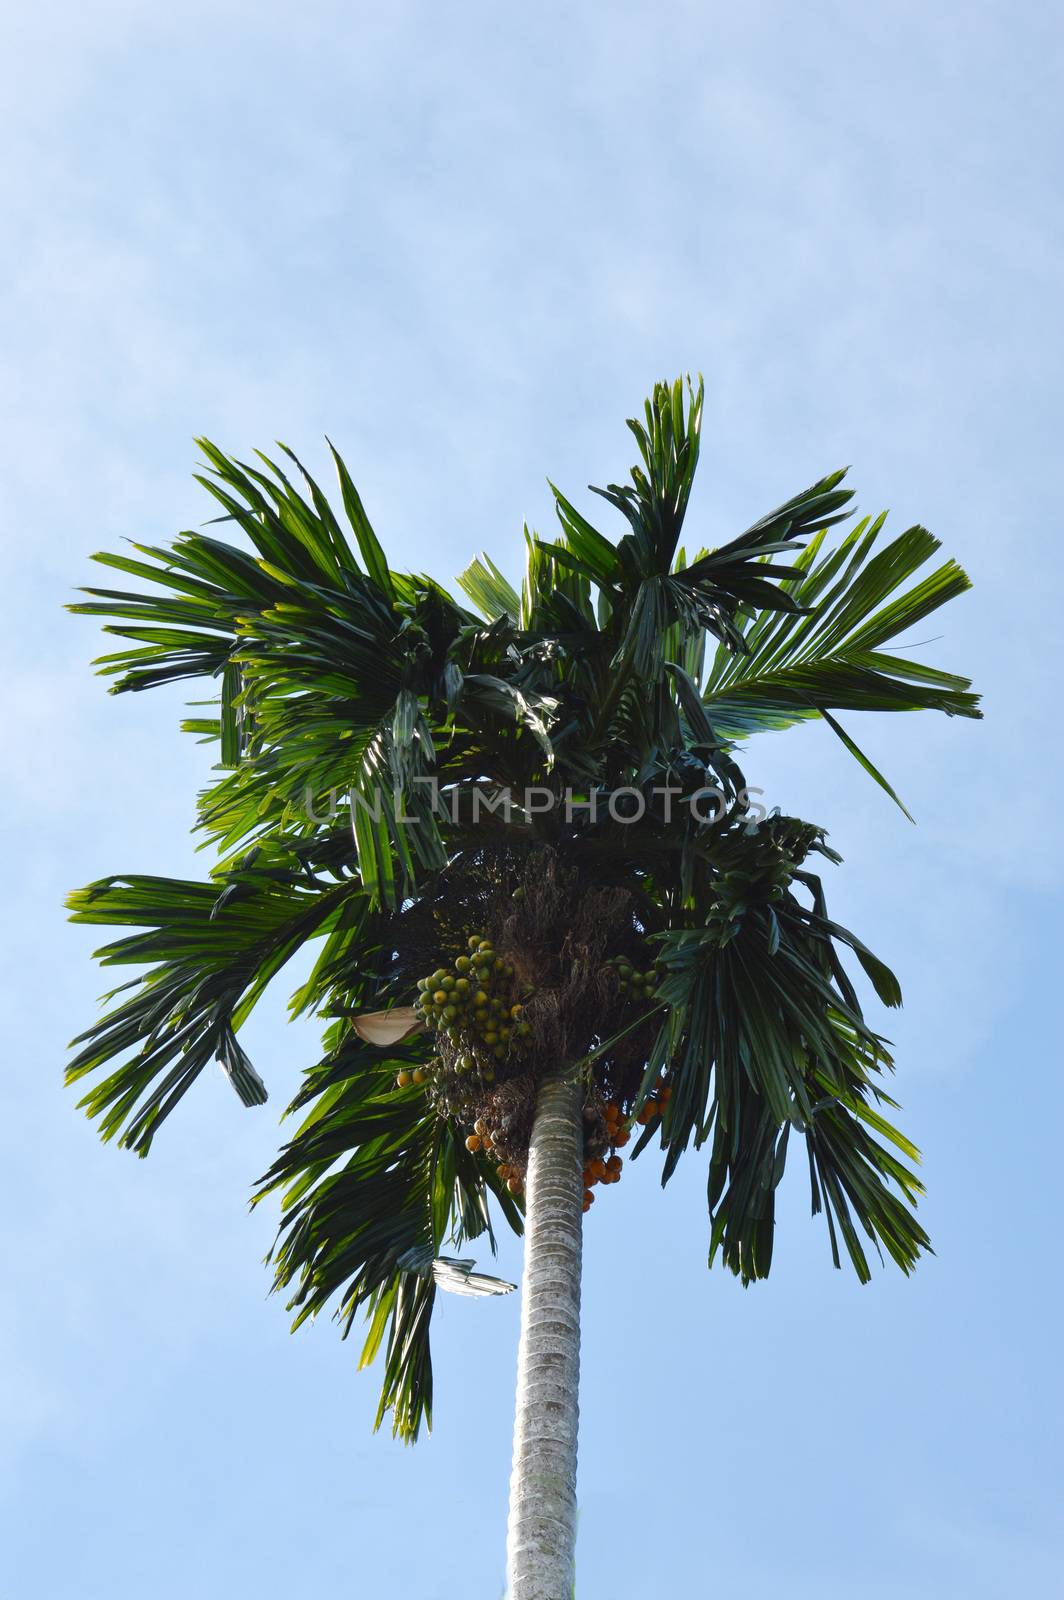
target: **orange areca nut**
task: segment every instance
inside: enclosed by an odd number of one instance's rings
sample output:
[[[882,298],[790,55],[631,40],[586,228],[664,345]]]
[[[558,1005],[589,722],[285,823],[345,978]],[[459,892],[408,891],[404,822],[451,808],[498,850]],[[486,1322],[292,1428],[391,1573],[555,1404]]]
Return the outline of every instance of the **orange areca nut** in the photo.
[[[465,1139],[465,1144],[468,1151],[475,1152],[481,1148],[481,1139],[477,1134],[472,1134]]]
[[[630,1132],[626,1129],[622,1127],[617,1133],[612,1142],[618,1147],[623,1147],[630,1141]]]
[[[609,1159],[606,1165],[609,1172],[619,1173],[623,1166],[623,1161],[621,1157],[617,1155],[612,1155]]]

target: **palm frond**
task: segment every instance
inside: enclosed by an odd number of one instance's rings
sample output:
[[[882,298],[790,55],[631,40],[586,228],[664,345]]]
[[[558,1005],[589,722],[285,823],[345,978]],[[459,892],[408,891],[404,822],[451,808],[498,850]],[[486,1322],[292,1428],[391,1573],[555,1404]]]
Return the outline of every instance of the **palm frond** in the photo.
[[[468,1153],[458,1129],[434,1116],[418,1088],[396,1090],[395,1075],[402,1066],[425,1060],[430,1048],[423,1038],[380,1051],[343,1026],[335,1034],[335,1047],[314,1072],[318,1086],[309,1113],[258,1186],[255,1203],[276,1192],[281,1197],[281,1223],[272,1255],[275,1289],[287,1290],[296,1328],[334,1301],[345,1339],[361,1310],[369,1323],[359,1365],[371,1364],[387,1337],[383,1388],[376,1426],[391,1412],[394,1433],[408,1442],[416,1438],[423,1419],[431,1427],[432,1382],[430,1324],[436,1290],[439,1285],[473,1294],[501,1292],[500,1281],[466,1271],[468,1264],[441,1256],[445,1242],[491,1235],[487,1194],[494,1193],[505,1219],[520,1232],[520,1211],[488,1163]]]
[[[459,575],[457,582],[480,612],[491,622],[504,616],[516,624],[520,616],[521,606],[520,597],[485,552],[481,554]]]
[[[113,1069],[89,1089],[79,1104],[100,1121],[101,1135],[146,1155],[160,1125],[211,1060],[218,1060],[245,1105],[264,1103],[266,1091],[236,1039],[237,1032],[271,979],[308,939],[327,930],[356,891],[350,883],[327,886],[308,880],[298,868],[277,869],[246,860],[210,883],[132,875],[101,880],[71,895],[68,902],[74,923],[140,928],[102,947],[96,955],[104,967],[134,965],[147,970],[107,998],[124,997],[72,1043],[82,1047],[66,1068],[70,1084],[111,1065]]]
[[[658,995],[669,1008],[647,1068],[646,1093],[664,1065],[669,1064],[672,1093],[661,1118],[649,1126],[635,1154],[659,1131],[666,1154],[662,1182],[667,1181],[688,1144],[712,1141],[709,1182],[712,1223],[710,1261],[718,1253],[746,1283],[767,1275],[771,1264],[775,1193],[783,1175],[790,1136],[804,1136],[811,1162],[813,1211],[826,1211],[835,1265],[839,1265],[838,1232],[862,1281],[868,1277],[868,1262],[854,1228],[851,1207],[867,1236],[908,1272],[929,1242],[910,1210],[921,1189],[917,1176],[886,1147],[892,1143],[913,1158],[916,1152],[871,1104],[889,1099],[877,1080],[892,1065],[886,1042],[869,1028],[835,943],[850,946],[886,1004],[900,1004],[900,990],[892,973],[860,941],[826,917],[821,881],[798,865],[809,849],[824,848],[820,831],[778,816],[733,838],[721,866],[713,912],[704,926],[659,935],[660,957],[667,971]],[[813,906],[803,905],[793,892],[794,883],[810,891]]]
[[[972,718],[981,715],[969,680],[882,650],[882,646],[970,587],[968,576],[951,558],[909,587],[910,582],[941,546],[924,528],[910,528],[875,553],[885,517],[859,522],[835,549],[825,549],[822,531],[794,561],[798,574],[782,584],[797,608],[783,615],[774,608],[748,608],[737,620],[741,649],[717,648],[703,690],[708,717],[721,737],[733,739],[823,716],[839,732],[826,714],[841,711],[905,711],[929,709]]]

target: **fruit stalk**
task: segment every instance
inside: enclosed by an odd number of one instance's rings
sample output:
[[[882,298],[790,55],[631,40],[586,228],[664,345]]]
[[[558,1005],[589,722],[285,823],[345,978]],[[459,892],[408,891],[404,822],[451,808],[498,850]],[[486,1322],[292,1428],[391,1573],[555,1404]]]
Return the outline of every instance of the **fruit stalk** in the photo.
[[[508,1600],[568,1600],[574,1580],[583,1183],[583,1086],[572,1068],[544,1078],[540,1086],[530,1144],[526,1187],[525,1244],[515,1426],[508,1537]]]

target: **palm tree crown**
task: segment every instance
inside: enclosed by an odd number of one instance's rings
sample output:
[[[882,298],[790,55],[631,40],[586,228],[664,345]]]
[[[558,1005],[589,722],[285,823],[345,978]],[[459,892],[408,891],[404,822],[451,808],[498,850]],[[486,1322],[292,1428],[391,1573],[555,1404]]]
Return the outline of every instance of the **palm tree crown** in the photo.
[[[245,1105],[267,1096],[239,1041],[240,1027],[275,974],[312,938],[320,953],[290,1007],[323,1018],[322,1057],[307,1068],[289,1112],[301,1117],[255,1194],[282,1196],[273,1271],[300,1323],[334,1301],[346,1336],[361,1310],[368,1319],[363,1365],[387,1342],[380,1410],[408,1440],[431,1413],[430,1317],[438,1287],[505,1288],[444,1251],[491,1232],[493,1211],[520,1232],[529,1138],[540,1084],[551,1062],[578,1063],[583,1079],[585,1211],[630,1155],[659,1146],[665,1182],[687,1148],[708,1146],[710,1252],[747,1283],[770,1272],[776,1191],[793,1141],[805,1144],[814,1211],[825,1215],[832,1254],[868,1278],[867,1240],[908,1272],[929,1243],[914,1215],[916,1151],[884,1115],[888,1046],[868,1023],[842,954],[852,955],[885,1005],[900,1005],[898,981],[856,936],[830,919],[816,862],[839,860],[814,823],[752,811],[740,759],[751,734],[822,718],[888,793],[894,793],[836,719],[839,712],[929,709],[978,716],[968,680],[917,663],[893,640],[969,585],[953,560],[928,568],[940,545],[920,526],[886,540],[883,516],[828,534],[851,515],[843,471],[831,473],[722,547],[687,554],[680,543],[697,461],[703,386],[658,385],[633,429],[640,457],[629,484],[596,490],[628,524],[614,543],[553,489],[561,533],[551,542],[526,531],[527,569],[520,595],[486,556],[461,575],[462,604],[431,577],[392,570],[336,451],[344,523],[295,456],[243,465],[203,439],[206,487],[240,542],[202,532],[96,559],[152,587],[146,592],[94,588],[72,609],[105,617],[125,646],[99,663],[118,692],[207,677],[220,687],[212,713],[183,725],[218,747],[216,774],[199,799],[199,826],[219,858],[207,882],[132,875],[104,878],[71,896],[74,920],[123,930],[98,953],[104,966],[142,968],[77,1044],[68,1078],[92,1080],[82,1102],[105,1136],[146,1155],[161,1124],[210,1061],[218,1060]]]

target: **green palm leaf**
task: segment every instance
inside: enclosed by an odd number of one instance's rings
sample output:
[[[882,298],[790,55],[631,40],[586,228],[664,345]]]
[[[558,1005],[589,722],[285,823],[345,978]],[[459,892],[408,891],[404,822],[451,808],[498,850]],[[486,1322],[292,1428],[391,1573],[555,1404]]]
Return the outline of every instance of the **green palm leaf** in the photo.
[[[837,711],[903,711],[930,709],[953,715],[979,717],[978,702],[968,680],[880,648],[970,587],[969,579],[956,562],[949,560],[906,588],[941,546],[924,528],[912,527],[876,552],[885,517],[859,522],[835,549],[826,549],[822,531],[794,561],[799,573],[783,584],[799,609],[782,615],[776,610],[748,609],[736,623],[744,648],[734,651],[718,647],[705,682],[704,697],[707,713],[719,736],[738,740],[758,731],[783,728],[822,716],[872,774],[893,796],[893,792],[831,715]]]

